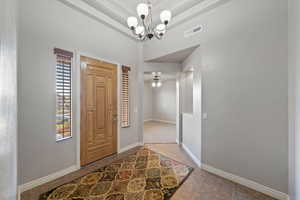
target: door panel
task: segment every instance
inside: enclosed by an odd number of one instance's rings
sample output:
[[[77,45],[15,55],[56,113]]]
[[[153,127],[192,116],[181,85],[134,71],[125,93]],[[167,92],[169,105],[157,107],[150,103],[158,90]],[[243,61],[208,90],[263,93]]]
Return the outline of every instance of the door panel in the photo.
[[[86,83],[86,92],[87,90],[86,94],[87,106],[92,107],[95,105],[95,99],[93,93],[94,95],[94,89],[95,91],[94,86],[95,88],[94,83],[94,76],[90,74],[88,76],[87,74]]]
[[[88,112],[87,115],[87,140],[89,144],[92,144],[93,140],[94,126],[94,113],[92,112]]]
[[[96,114],[97,127],[98,131],[100,128],[101,130],[105,129],[105,122],[106,110],[107,108],[105,106],[106,102],[105,97],[105,88],[106,87],[102,86],[96,88],[96,100],[97,98],[96,106],[96,110],[97,116]]]
[[[85,165],[117,152],[117,125],[116,121],[117,113],[117,66],[112,64],[108,63],[85,57],[81,57],[81,62],[85,63],[81,69],[81,165]]]

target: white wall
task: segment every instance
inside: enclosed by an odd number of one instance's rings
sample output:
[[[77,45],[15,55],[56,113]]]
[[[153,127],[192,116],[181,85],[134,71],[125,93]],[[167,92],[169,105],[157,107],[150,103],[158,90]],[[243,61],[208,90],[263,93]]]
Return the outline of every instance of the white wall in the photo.
[[[144,98],[143,96],[144,102],[143,101],[144,112],[144,121],[148,121],[153,119],[153,92],[151,84],[151,82],[147,81],[145,81],[144,84],[144,88],[143,93],[144,91]]]
[[[0,66],[0,200],[15,200],[17,196],[17,119],[17,78],[16,55],[16,0],[0,0]]]
[[[153,119],[155,120],[159,120],[174,123],[175,125],[176,121],[176,81],[175,79],[171,79],[169,80],[163,81],[162,87],[153,89]]]
[[[300,146],[300,138],[299,134],[300,128],[300,115],[299,111],[300,91],[300,82],[299,78],[300,74],[300,41],[299,37],[300,31],[300,2],[297,0],[289,0],[289,148],[289,161],[289,180],[289,188],[290,200],[300,200]]]
[[[287,1],[277,0],[230,0],[214,10],[208,11],[190,21],[172,29],[163,41],[152,41],[145,44],[144,49],[144,58],[148,60],[199,44],[201,49],[192,60],[198,60],[197,64],[201,63],[201,75],[197,78],[199,86],[202,79],[203,111],[208,113],[208,121],[203,121],[202,134],[202,162],[228,172],[254,181],[288,194],[288,97],[287,90],[288,86],[287,53]],[[183,38],[183,31],[199,24],[203,25],[204,29],[200,34],[189,38]]]
[[[90,54],[103,59],[108,60],[127,65],[132,66],[131,87],[131,127],[127,129],[121,129],[120,138],[120,147],[123,148],[131,144],[136,143],[141,140],[141,132],[136,131],[140,128],[138,121],[138,105],[141,105],[138,99],[138,77],[139,72],[137,67],[139,62],[138,57],[139,53],[137,43],[118,32],[110,28],[55,0],[28,0],[24,1],[20,1],[19,12],[19,46],[18,50],[19,66],[18,84],[19,88],[19,152],[19,184],[25,183],[69,167],[75,165],[76,161],[76,152],[77,148],[75,130],[73,138],[62,142],[56,143],[55,138],[55,57],[53,54],[53,48],[56,47],[71,50],[76,50]],[[76,88],[74,88],[74,95],[76,96]]]

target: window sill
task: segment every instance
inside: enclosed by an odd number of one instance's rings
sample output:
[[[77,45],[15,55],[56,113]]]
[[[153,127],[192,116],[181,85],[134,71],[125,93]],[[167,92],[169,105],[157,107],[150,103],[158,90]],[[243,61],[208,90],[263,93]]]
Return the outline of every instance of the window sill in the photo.
[[[72,136],[71,136],[64,138],[60,139],[56,139],[57,144],[58,143],[63,142],[72,138]]]

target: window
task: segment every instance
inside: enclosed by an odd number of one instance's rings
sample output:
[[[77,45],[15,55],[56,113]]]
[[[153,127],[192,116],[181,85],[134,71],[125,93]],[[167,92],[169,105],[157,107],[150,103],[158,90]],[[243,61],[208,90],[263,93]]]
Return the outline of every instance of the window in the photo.
[[[129,77],[130,67],[124,66],[122,66],[122,80],[121,99],[121,127],[124,128],[129,127],[130,125],[130,112],[129,91]]]
[[[60,49],[54,48],[54,52],[56,56],[56,140],[59,141],[68,138],[72,137],[72,80],[72,63],[73,53]]]

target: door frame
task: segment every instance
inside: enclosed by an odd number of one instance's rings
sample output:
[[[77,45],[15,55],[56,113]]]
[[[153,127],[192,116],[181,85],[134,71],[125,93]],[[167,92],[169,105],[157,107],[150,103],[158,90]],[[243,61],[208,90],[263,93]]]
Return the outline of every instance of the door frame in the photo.
[[[175,122],[176,128],[176,144],[181,145],[182,145],[182,139],[183,135],[182,130],[182,119],[181,115],[182,111],[181,100],[182,102],[181,95],[182,90],[181,85],[181,81],[180,83],[182,72],[178,72],[176,76],[175,82],[176,86],[176,118]],[[143,125],[142,126],[142,143],[144,146],[145,142],[144,138],[145,133],[144,126],[144,111],[143,109],[142,121]],[[142,96],[142,107],[144,107],[144,93]],[[143,89],[144,87],[145,81],[143,78]]]
[[[121,86],[121,64],[110,60],[101,58],[92,54],[79,51],[75,51],[75,56],[73,76],[73,81],[74,93],[75,93],[73,97],[74,99],[73,105],[75,115],[74,120],[75,118],[75,124],[73,128],[74,132],[73,131],[73,136],[75,136],[76,144],[76,165],[77,169],[81,169],[80,146],[81,134],[80,134],[81,112],[80,113],[81,107],[81,102],[80,98],[81,92],[81,59],[80,61],[81,56],[83,56],[102,61],[117,65],[117,112],[118,116],[117,127],[117,153],[121,152],[120,151],[120,133],[121,129],[120,124],[120,113],[121,115],[120,108],[121,98],[120,94]]]

